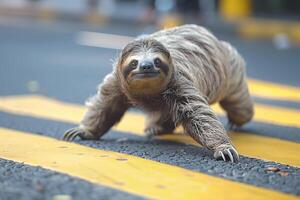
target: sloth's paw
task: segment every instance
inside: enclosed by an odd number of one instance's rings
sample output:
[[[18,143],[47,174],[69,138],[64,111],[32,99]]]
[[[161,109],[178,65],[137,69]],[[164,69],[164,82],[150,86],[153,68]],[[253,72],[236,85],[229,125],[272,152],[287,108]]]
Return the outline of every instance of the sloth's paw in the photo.
[[[96,139],[94,135],[90,132],[80,127],[76,127],[72,128],[66,131],[63,136],[62,139],[63,140],[67,141],[71,141],[75,140],[76,137],[80,137],[82,139]]]
[[[234,163],[237,163],[239,160],[239,155],[235,148],[231,145],[229,144],[227,145],[222,145],[218,147],[214,153],[214,157],[218,160],[230,161]]]
[[[239,131],[240,130],[240,126],[230,121],[228,121],[228,122],[225,128],[226,128],[227,131]]]
[[[145,137],[151,138],[155,136],[160,134],[161,132],[161,128],[154,126],[153,127],[149,127],[144,130],[145,135],[147,136]]]
[[[167,129],[162,127],[158,125],[153,125],[155,126],[151,126],[145,129],[144,131],[145,135],[149,138],[151,138],[155,136],[166,134],[172,132],[172,130],[171,129]]]

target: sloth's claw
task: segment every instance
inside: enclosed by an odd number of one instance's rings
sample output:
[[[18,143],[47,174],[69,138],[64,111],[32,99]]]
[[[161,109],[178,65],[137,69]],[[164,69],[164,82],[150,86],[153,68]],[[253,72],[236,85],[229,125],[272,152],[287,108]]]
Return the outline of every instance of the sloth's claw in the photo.
[[[231,162],[234,162],[234,159],[232,154],[230,150],[229,149],[225,149],[226,152],[229,157]]]
[[[74,128],[72,128],[66,131],[63,136],[62,139],[63,140],[68,141],[72,141],[77,137],[78,137],[82,138],[84,134],[84,130],[80,129],[82,128],[76,127]]]
[[[145,129],[145,134],[147,138],[151,138],[150,139],[159,134],[159,132],[157,128],[153,127]]]
[[[167,134],[172,132],[173,130],[174,129],[170,129],[166,128],[156,125],[154,126],[153,126],[146,128],[144,132],[147,138],[151,139],[152,138],[155,136]]]
[[[214,154],[214,157],[218,160],[220,160],[229,161],[233,163],[237,163],[239,161],[239,157],[238,153],[234,148],[233,146],[229,145],[227,146],[221,150],[217,150]]]
[[[226,161],[225,157],[222,151],[219,152],[223,160]]]
[[[228,121],[227,125],[226,123],[226,130],[229,131],[238,131],[240,127],[232,122],[231,121]]]

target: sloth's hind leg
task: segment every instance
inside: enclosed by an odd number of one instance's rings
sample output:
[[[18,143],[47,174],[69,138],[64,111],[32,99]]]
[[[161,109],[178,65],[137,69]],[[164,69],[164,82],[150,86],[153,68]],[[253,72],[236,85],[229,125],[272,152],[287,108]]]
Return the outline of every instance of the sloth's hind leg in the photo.
[[[254,108],[253,101],[251,98],[246,81],[247,80],[243,77],[242,76],[240,81],[238,85],[234,91],[224,99],[220,101],[220,105],[224,108],[227,113],[228,118],[229,120],[229,124],[235,126],[240,126],[250,121],[252,118],[254,114]]]
[[[228,78],[229,84],[227,89],[227,93],[224,99],[220,101],[220,105],[227,111],[230,126],[240,126],[246,123],[251,120],[254,114],[254,108],[252,99],[251,99],[246,80],[246,72],[245,63],[243,59],[236,49],[226,42],[220,43],[223,45],[227,53],[230,62],[227,68],[229,77]]]
[[[148,115],[146,121],[146,127],[144,131],[146,136],[151,138],[152,137],[158,135],[160,135],[170,133],[175,129],[175,125],[171,118],[167,116],[163,116],[161,112],[154,112],[149,114]]]

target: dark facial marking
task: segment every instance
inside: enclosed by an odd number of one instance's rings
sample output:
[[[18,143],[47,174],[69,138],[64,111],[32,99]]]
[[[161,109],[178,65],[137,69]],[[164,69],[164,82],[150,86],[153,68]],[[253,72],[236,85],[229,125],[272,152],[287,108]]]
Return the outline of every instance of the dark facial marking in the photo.
[[[127,78],[130,73],[132,70],[131,68],[127,66],[127,67],[124,68],[123,72],[124,78]]]
[[[169,68],[167,64],[166,64],[158,58],[155,58],[154,61],[154,63],[156,67],[161,69],[165,75],[167,75],[169,71]]]
[[[136,68],[138,64],[138,61],[134,59],[129,63],[129,64],[131,68]]]
[[[161,62],[159,66],[156,66],[161,69],[165,75],[167,75],[169,71],[169,66],[163,62]]]
[[[159,58],[155,58],[154,61],[155,66],[157,66],[157,67],[161,64],[161,60]]]
[[[138,62],[137,60],[132,60],[128,65],[124,67],[123,72],[124,77],[127,78],[131,71],[137,68]]]

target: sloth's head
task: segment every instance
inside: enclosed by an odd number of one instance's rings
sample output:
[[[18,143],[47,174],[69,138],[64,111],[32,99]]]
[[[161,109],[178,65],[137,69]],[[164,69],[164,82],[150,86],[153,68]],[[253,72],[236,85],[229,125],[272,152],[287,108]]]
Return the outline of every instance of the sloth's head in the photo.
[[[173,67],[169,51],[159,42],[153,39],[138,39],[128,44],[123,50],[119,61],[118,68],[118,72],[121,77],[122,83],[129,92],[135,95],[154,95],[158,94],[164,90],[169,82],[173,73]]]

